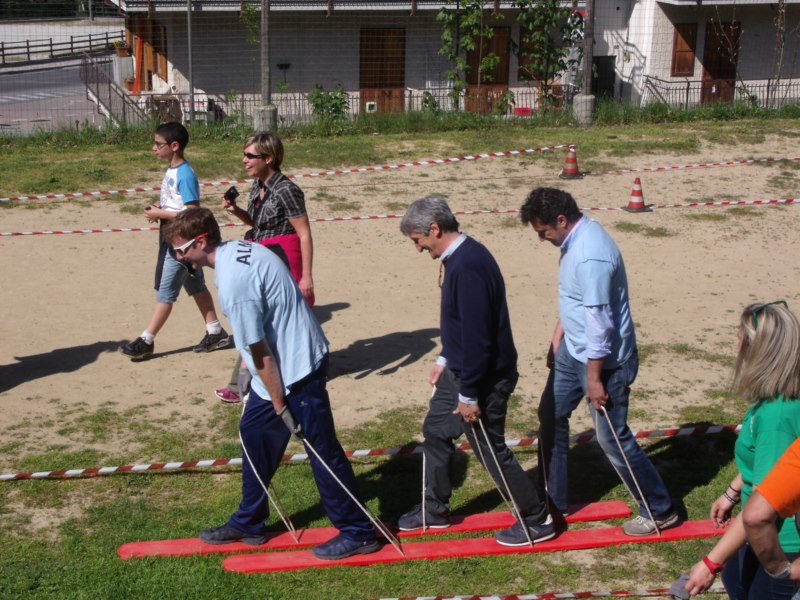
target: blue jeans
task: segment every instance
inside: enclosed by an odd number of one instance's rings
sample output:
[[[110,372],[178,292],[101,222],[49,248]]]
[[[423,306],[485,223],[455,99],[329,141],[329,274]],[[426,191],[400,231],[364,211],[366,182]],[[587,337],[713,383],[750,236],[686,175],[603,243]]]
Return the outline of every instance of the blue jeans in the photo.
[[[169,250],[164,258],[160,282],[156,295],[157,302],[172,304],[176,302],[182,287],[190,297],[207,289],[205,283],[202,268],[195,269],[191,275],[186,264],[176,259],[173,252]]]
[[[723,585],[731,600],[794,600],[796,589],[795,582],[788,580],[777,580],[767,575],[749,544],[744,544],[735,555],[725,562],[721,577]],[[793,560],[797,555],[793,554],[786,556]]]
[[[661,519],[673,511],[671,499],[663,481],[647,456],[636,441],[627,423],[630,388],[638,372],[638,356],[635,352],[625,363],[615,368],[603,370],[602,378],[608,397],[606,412],[613,427],[613,432],[605,416],[588,404],[600,446],[637,501],[641,516],[650,518],[625,461],[626,457],[655,519]],[[541,449],[548,494],[556,509],[563,510],[568,507],[568,475],[569,419],[572,413],[586,396],[587,390],[586,364],[574,359],[568,352],[566,343],[562,341],[556,354],[551,395],[545,390],[539,410],[543,444]],[[615,431],[625,456],[620,451],[614,436]]]

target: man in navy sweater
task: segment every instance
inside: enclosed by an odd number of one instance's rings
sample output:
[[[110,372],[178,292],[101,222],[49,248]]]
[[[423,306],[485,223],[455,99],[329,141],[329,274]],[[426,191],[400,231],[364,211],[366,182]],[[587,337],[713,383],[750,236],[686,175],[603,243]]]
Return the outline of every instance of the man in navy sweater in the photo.
[[[459,232],[459,224],[445,201],[441,198],[430,197],[415,201],[407,210],[400,226],[401,232],[412,240],[419,253],[426,249],[432,258],[441,260],[440,285],[442,292],[440,320],[442,351],[428,379],[435,390],[423,425],[425,469],[425,509],[419,504],[400,517],[398,525],[404,532],[425,527],[444,528],[449,527],[449,502],[452,492],[450,465],[454,452],[454,440],[464,434],[504,495],[510,494],[521,519],[513,526],[496,534],[495,539],[502,545],[519,546],[555,537],[554,524],[542,499],[505,442],[504,433],[508,399],[518,380],[517,355],[511,330],[504,281],[496,261],[485,247],[473,239]]]

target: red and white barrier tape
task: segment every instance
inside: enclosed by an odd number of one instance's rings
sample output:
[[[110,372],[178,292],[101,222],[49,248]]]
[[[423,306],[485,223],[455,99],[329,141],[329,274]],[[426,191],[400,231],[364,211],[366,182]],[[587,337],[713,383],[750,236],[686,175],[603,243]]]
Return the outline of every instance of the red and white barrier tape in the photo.
[[[551,146],[523,149],[489,152],[452,157],[414,161],[385,165],[379,165],[339,169],[290,175],[289,179],[313,178],[394,170],[422,166],[431,166],[483,159],[538,153],[566,148],[574,144],[561,144]],[[98,197],[123,194],[160,191],[160,185],[151,187],[140,187],[101,191],[23,195],[0,198],[0,202],[42,200],[68,200],[77,198]],[[202,182],[200,187],[211,187],[250,183],[253,179],[231,179]]]
[[[174,462],[104,467],[19,473],[0,474],[0,481],[98,476],[119,473],[136,473],[152,471],[221,466],[237,466],[242,464],[242,458],[225,458]],[[700,425],[692,427],[661,429],[641,431],[634,434],[637,439],[676,437],[715,434],[726,432],[738,432],[742,425]],[[402,447],[362,449],[344,452],[348,458],[359,458],[379,456],[396,456],[418,454],[422,452],[422,446],[418,444],[409,444]],[[506,445],[511,448],[538,445],[538,438],[524,438],[515,440],[507,440]],[[594,431],[570,436],[570,443],[583,444],[596,440]],[[283,462],[300,462],[308,460],[308,454],[298,453],[281,457]],[[469,443],[463,443],[456,446],[457,450],[465,451],[470,449]]]
[[[603,175],[614,174],[643,173],[650,173],[667,172],[679,170],[726,167],[735,166],[751,166],[769,164],[779,162],[783,162],[800,161],[800,157],[777,157],[773,158],[730,160],[709,162],[693,163],[682,165],[675,165],[652,167],[646,167],[608,170],[599,174]]]
[[[800,203],[800,198],[785,198],[783,199],[767,199],[696,202],[652,205],[653,209],[719,207],[792,205]],[[47,235],[142,232],[158,231],[159,227],[143,227],[139,228],[112,228],[65,230],[52,230],[17,232],[0,232],[0,237],[9,237]],[[376,220],[402,218],[403,214],[372,215],[313,218],[309,220],[315,223]],[[460,216],[516,214],[519,209],[493,209],[491,210],[476,210],[454,211],[455,215]],[[621,211],[623,207],[581,207],[580,211],[589,212]],[[220,227],[241,227],[241,224],[220,224]]]
[[[40,235],[57,235],[80,234],[108,233],[143,232],[159,231],[159,227],[140,227],[138,228],[109,228],[66,230],[51,230],[20,232],[0,232],[0,237],[10,237]],[[374,215],[313,218],[309,221],[316,223],[352,221],[361,221],[402,218],[403,214],[385,214],[383,215]],[[477,210],[453,211],[456,216],[471,215],[483,215],[512,214],[517,213],[518,209],[496,209],[494,210]],[[228,227],[245,227],[239,223],[229,223],[220,225],[221,228]]]
[[[564,592],[535,593],[531,594],[483,595],[429,596],[384,598],[380,600],[551,600],[597,598],[620,597],[652,597],[665,596],[669,588],[655,588],[653,589],[643,589],[600,591]],[[725,588],[721,585],[713,585],[705,593],[725,593]]]

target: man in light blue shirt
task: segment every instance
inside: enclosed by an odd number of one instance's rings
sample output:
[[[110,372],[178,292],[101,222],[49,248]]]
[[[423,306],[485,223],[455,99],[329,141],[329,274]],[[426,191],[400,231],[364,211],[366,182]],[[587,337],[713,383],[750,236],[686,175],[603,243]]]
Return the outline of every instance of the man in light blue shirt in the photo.
[[[634,326],[630,310],[627,279],[623,259],[615,243],[600,224],[583,216],[571,194],[552,188],[537,188],[532,191],[520,211],[523,224],[530,224],[541,241],[549,241],[561,249],[559,269],[559,319],[548,355],[548,365],[553,368],[539,408],[540,432],[540,464],[544,466],[547,492],[556,509],[561,510],[567,508],[567,457],[569,442],[569,417],[585,396],[588,401],[600,446],[640,505],[640,515],[622,526],[626,534],[637,536],[648,535],[678,524],[679,520],[662,479],[635,439],[627,423],[630,386],[637,375],[638,359]]]
[[[242,496],[238,509],[225,524],[201,531],[200,538],[204,543],[221,544],[242,541],[253,545],[264,544],[267,539],[264,522],[269,513],[266,487],[280,464],[291,434],[303,437],[316,452],[309,459],[326,514],[340,533],[329,541],[312,549],[317,558],[334,560],[377,551],[380,547],[370,520],[363,511],[354,471],[336,436],[326,384],[328,365],[328,343],[316,319],[286,266],[277,255],[260,244],[241,241],[222,242],[218,225],[209,209],[197,208],[180,214],[172,221],[166,234],[175,253],[196,268],[207,266],[215,269],[220,303],[233,328],[235,343],[252,376],[251,391],[242,414],[239,428],[243,445]],[[325,465],[336,475],[331,475]]]

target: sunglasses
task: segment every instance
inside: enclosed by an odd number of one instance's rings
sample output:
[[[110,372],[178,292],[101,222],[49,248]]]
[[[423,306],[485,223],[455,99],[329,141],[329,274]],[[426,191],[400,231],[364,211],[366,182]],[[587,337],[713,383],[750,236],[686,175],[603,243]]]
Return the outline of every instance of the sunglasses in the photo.
[[[244,157],[251,160],[253,159],[260,158],[262,159],[267,157],[263,154],[255,154],[247,152],[243,152],[243,157]]]
[[[199,239],[207,237],[208,233],[202,233],[178,247],[172,247],[177,256],[181,256],[185,255],[186,251],[194,245]]]
[[[779,300],[760,305],[752,311],[752,313],[754,324],[754,329],[758,329],[758,314],[763,311],[766,307],[780,304],[788,309],[787,302],[783,300]]]

